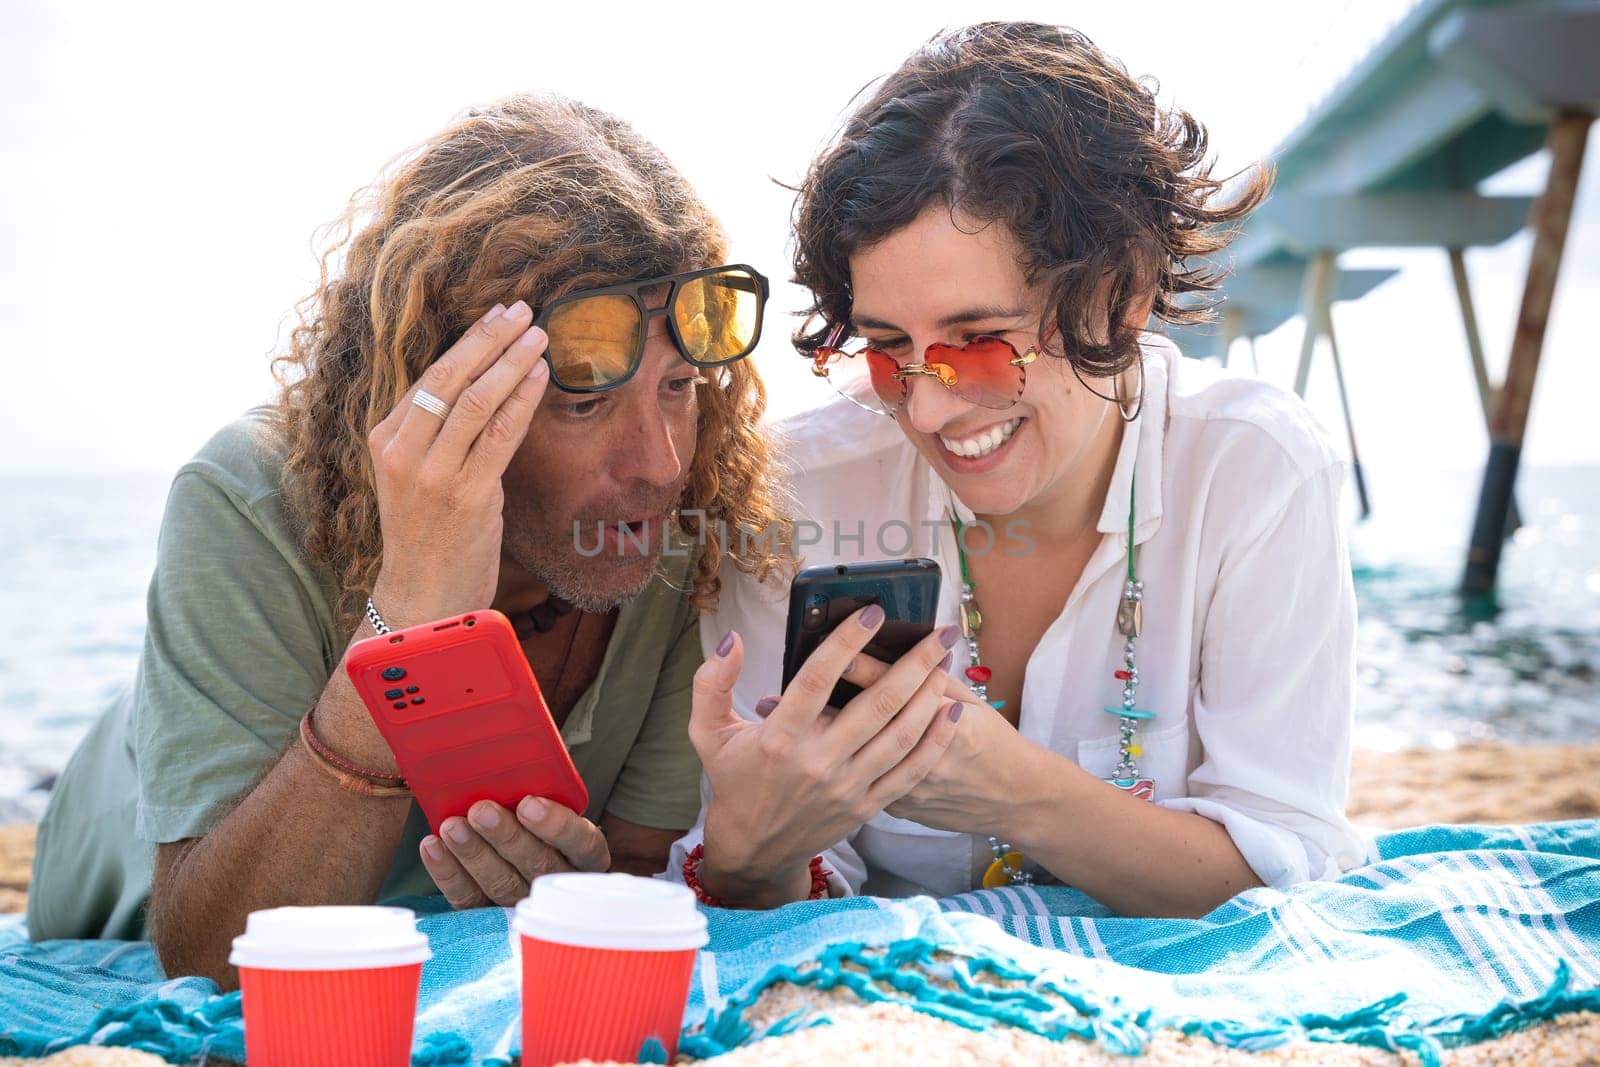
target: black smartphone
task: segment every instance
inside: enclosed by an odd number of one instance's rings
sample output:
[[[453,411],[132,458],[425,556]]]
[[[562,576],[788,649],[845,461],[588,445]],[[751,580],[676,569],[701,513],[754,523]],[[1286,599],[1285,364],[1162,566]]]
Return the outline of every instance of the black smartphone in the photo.
[[[942,575],[938,563],[928,557],[809,567],[797,573],[791,585],[781,686],[786,689],[804,662],[838,624],[863,606],[879,604],[887,618],[863,651],[884,662],[893,663],[934,629]],[[862,691],[859,686],[840,680],[829,699],[830,706],[842,707]]]

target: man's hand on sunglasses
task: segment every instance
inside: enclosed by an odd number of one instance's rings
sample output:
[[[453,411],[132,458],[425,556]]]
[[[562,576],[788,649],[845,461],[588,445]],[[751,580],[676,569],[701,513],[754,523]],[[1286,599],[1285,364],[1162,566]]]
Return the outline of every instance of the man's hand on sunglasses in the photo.
[[[507,309],[497,305],[430,366],[369,435],[383,541],[383,564],[371,595],[391,626],[398,628],[490,605],[496,589],[502,540],[503,474],[525,436],[550,378],[542,357],[547,339],[520,300]],[[448,407],[444,417],[414,402],[420,389]]]

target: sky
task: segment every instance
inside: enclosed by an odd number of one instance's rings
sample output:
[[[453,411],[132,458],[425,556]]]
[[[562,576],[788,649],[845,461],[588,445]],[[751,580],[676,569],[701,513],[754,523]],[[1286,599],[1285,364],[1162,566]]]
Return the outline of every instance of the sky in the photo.
[[[1316,6],[1247,0],[1209,4],[1203,21],[1189,2],[1051,4],[929,1],[910,7],[861,3],[601,4],[407,3],[139,4],[3,0],[0,20],[0,362],[8,388],[0,435],[0,473],[173,471],[219,427],[274,392],[268,364],[293,323],[292,306],[315,287],[315,232],[394,156],[440,129],[460,110],[513,92],[551,88],[620,114],[662,147],[726,224],[735,261],[751,262],[776,281],[766,338],[755,358],[773,389],[778,415],[825,396],[785,340],[803,296],[787,281],[791,184],[834,132],[855,93],[939,29],[995,17],[1068,21],[1208,126],[1221,173],[1263,157],[1409,7],[1409,0],[1349,0]],[[1366,466],[1461,467],[1479,464],[1487,447],[1444,253],[1365,249],[1342,257],[1343,266],[1402,266],[1402,274],[1363,300],[1334,310]],[[1525,458],[1532,463],[1600,463],[1590,410],[1600,376],[1594,341],[1578,317],[1600,297],[1600,148],[1592,145],[1546,345]],[[1467,255],[1492,374],[1504,367],[1530,244],[1527,235]],[[1296,319],[1258,342],[1262,376],[1291,382],[1301,330]],[[1320,360],[1307,397],[1340,438],[1344,436],[1327,358]],[[1490,182],[1491,192],[1535,193],[1548,163],[1536,156]]]

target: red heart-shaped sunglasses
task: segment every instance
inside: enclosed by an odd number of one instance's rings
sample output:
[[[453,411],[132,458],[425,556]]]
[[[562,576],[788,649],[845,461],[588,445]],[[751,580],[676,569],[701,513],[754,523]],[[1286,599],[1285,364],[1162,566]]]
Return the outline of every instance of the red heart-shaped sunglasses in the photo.
[[[857,403],[892,414],[906,402],[912,379],[931,376],[961,400],[991,409],[1005,409],[1020,400],[1026,381],[1026,367],[1039,359],[1041,345],[1048,344],[1057,327],[1053,321],[1038,345],[1020,354],[1010,342],[997,335],[981,335],[961,345],[938,343],[927,346],[920,361],[903,364],[869,341],[852,348],[841,345],[847,324],[836,324],[812,357],[812,370],[817,376],[829,379],[840,391]],[[863,368],[875,396],[868,398],[859,387]]]

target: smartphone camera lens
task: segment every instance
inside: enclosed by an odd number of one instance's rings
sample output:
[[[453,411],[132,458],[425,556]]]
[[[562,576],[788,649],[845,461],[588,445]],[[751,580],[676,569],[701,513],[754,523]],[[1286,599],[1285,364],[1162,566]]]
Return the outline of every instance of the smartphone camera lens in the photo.
[[[385,681],[398,681],[404,678],[407,672],[404,668],[396,666],[392,666],[382,671],[381,676]]]
[[[807,598],[802,619],[803,628],[809,630],[820,630],[825,623],[828,599],[824,594],[814,593]]]

